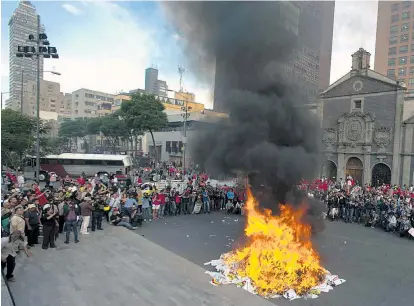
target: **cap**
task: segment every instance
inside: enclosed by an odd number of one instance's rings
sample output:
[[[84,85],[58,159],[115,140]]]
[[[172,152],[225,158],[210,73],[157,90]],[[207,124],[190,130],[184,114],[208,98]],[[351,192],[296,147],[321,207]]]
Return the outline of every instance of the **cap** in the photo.
[[[36,205],[34,204],[29,204],[28,207],[29,209],[34,208],[36,208]]]

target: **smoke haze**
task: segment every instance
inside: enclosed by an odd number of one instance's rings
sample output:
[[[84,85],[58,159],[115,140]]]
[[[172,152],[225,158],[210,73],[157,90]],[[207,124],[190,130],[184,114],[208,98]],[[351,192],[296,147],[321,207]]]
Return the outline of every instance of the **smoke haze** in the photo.
[[[266,197],[261,201],[261,205],[276,209],[275,200],[283,202],[289,197],[293,204],[300,202],[291,192],[294,185],[304,178],[310,178],[315,176],[319,158],[318,138],[319,130],[315,119],[306,111],[298,109],[298,104],[306,102],[298,99],[296,88],[284,79],[285,72],[283,64],[289,60],[297,43],[297,36],[280,25],[285,22],[282,2],[164,2],[163,7],[167,16],[187,43],[186,47],[192,70],[201,79],[211,78],[217,65],[215,87],[220,95],[215,97],[215,103],[230,114],[230,123],[204,132],[191,140],[191,155],[195,162],[201,165],[214,177],[221,175],[233,175],[237,172],[250,173],[250,182],[256,192],[261,189],[261,185],[271,186],[270,197]]]

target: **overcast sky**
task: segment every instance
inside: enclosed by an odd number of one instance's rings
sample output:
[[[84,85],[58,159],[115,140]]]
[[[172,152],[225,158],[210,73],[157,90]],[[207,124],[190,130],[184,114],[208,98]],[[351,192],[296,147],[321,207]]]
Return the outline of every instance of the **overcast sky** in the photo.
[[[60,60],[45,60],[45,70],[55,70],[61,73],[61,77],[45,75],[45,79],[59,82],[63,92],[70,92],[82,87],[112,93],[144,87],[144,69],[150,66],[155,66],[159,69],[160,79],[165,79],[172,90],[179,90],[179,76],[177,70],[179,63],[185,66],[185,57],[181,51],[181,40],[164,18],[157,2],[116,2],[44,1],[33,3],[41,17],[52,45],[59,49]],[[361,47],[367,49],[372,55],[371,64],[373,68],[375,43],[377,6],[377,1],[336,1],[331,77],[331,83],[349,71],[351,64],[351,54]],[[2,1],[1,22],[1,92],[8,92],[8,20],[19,2],[15,1]],[[205,103],[207,107],[212,107],[211,84],[201,84],[192,74],[187,66],[187,73],[184,79],[185,90],[195,92],[198,102]]]

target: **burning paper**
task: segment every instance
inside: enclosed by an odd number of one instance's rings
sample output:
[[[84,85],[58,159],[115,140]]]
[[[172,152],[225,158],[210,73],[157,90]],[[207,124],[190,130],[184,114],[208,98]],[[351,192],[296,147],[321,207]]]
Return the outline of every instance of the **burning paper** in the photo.
[[[315,298],[322,292],[327,292],[346,281],[324,269],[321,265],[319,256],[312,246],[310,226],[301,222],[304,210],[295,210],[286,204],[280,207],[280,216],[273,216],[269,210],[260,211],[257,207],[257,203],[250,191],[247,190],[248,198],[246,202],[247,220],[245,231],[247,242],[244,246],[222,255],[219,260],[208,262],[220,273],[220,277],[214,277],[216,284],[235,284],[250,292],[266,298],[283,296],[287,299],[292,300],[302,297],[307,298]]]

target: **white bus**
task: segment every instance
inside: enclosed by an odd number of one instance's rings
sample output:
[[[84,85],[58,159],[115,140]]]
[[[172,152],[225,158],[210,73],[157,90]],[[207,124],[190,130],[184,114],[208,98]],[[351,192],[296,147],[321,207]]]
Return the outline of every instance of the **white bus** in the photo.
[[[75,176],[79,176],[83,173],[88,177],[94,176],[96,173],[103,172],[119,174],[128,174],[133,163],[131,157],[127,155],[90,154],[66,153],[58,155],[48,155],[40,158],[40,180],[44,180],[44,171],[57,173],[56,174],[61,177],[65,177],[66,175]],[[36,166],[36,157],[27,157],[25,172],[35,172]]]

